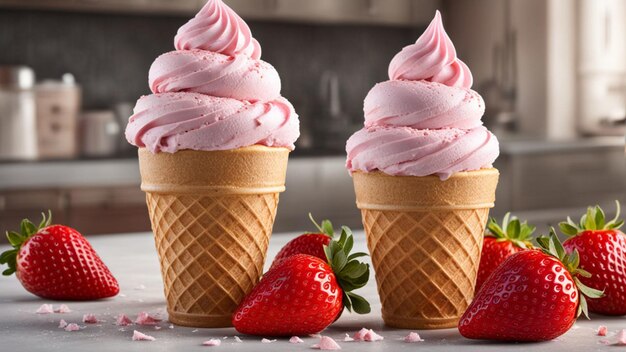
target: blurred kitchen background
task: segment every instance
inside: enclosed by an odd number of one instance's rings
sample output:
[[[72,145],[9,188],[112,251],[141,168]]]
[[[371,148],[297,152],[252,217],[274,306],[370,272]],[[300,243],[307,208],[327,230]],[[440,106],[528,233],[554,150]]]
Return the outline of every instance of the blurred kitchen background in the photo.
[[[263,49],[263,59],[275,66],[282,78],[284,96],[292,102],[301,118],[302,135],[290,160],[286,192],[281,195],[275,231],[311,229],[306,213],[359,228],[361,216],[355,206],[351,179],[344,168],[346,138],[363,125],[362,102],[369,89],[376,83],[387,79],[387,65],[396,52],[415,41],[439,8],[443,12],[444,23],[460,57],[472,69],[476,89],[488,104],[484,122],[500,139],[501,153],[496,166],[502,173],[493,215],[500,216],[508,210],[539,225],[553,224],[568,214],[579,215],[587,204],[601,204],[612,214],[616,198],[626,203],[626,171],[624,137],[626,130],[626,0],[226,0],[248,23]],[[205,0],[0,0],[0,230],[14,229],[23,217],[38,218],[41,211],[51,209],[56,222],[67,223],[86,234],[149,231],[149,222],[139,179],[136,151],[124,141],[123,130],[138,96],[149,93],[147,75],[153,59],[172,49],[175,31],[199,10]]]

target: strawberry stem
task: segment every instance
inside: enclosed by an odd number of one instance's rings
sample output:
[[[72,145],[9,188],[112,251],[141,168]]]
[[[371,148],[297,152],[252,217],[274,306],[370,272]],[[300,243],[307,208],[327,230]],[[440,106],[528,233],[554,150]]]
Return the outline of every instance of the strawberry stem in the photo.
[[[37,226],[27,219],[23,219],[20,224],[20,232],[12,231],[6,231],[6,237],[13,248],[0,254],[0,264],[5,264],[9,267],[1,273],[5,276],[9,276],[16,272],[17,259],[17,255],[22,245],[31,237],[42,229],[50,225],[52,218],[51,211],[48,209],[48,214],[42,213],[42,220]]]
[[[567,217],[567,221],[559,223],[559,227],[562,233],[569,236],[574,236],[584,231],[593,230],[608,230],[619,229],[624,223],[624,221],[619,219],[621,207],[619,201],[616,199],[616,214],[614,218],[607,222],[605,218],[605,213],[599,205],[592,207],[588,207],[586,213],[581,216],[579,222],[575,222],[569,217]]]
[[[314,225],[321,234],[324,234],[332,238],[334,237],[334,229],[332,223],[328,220],[323,220],[321,224],[321,225],[316,222],[311,213],[309,213],[309,218]]]
[[[353,249],[354,241],[352,231],[347,226],[342,226],[341,230],[341,234],[338,240],[331,240],[329,244],[323,247],[326,255],[328,263],[331,267],[343,292],[342,296],[344,307],[351,312],[353,311],[359,314],[368,314],[371,310],[370,306],[366,299],[351,291],[364,287],[369,278],[369,265],[355,259],[368,255],[362,252],[350,253]]]
[[[527,224],[527,221],[522,222],[515,216],[512,217],[510,213],[506,213],[503,219],[501,227],[494,217],[490,219],[485,234],[485,236],[497,238],[497,242],[509,241],[521,248],[533,248],[532,241],[532,235],[536,229],[535,226]]]

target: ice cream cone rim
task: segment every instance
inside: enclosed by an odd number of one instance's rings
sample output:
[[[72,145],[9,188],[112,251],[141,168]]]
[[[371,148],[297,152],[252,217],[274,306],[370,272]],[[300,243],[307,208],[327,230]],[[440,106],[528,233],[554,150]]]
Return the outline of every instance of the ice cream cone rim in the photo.
[[[190,186],[171,184],[141,184],[141,191],[162,194],[201,194],[211,196],[238,195],[249,195],[258,194],[279,193],[285,191],[285,186],[257,187],[243,187],[221,186]]]
[[[491,208],[495,206],[495,202],[463,205],[422,205],[424,206],[417,205],[413,206],[381,204],[358,202],[357,200],[356,204],[359,209],[387,211],[419,212],[433,211],[470,210],[474,209]]]

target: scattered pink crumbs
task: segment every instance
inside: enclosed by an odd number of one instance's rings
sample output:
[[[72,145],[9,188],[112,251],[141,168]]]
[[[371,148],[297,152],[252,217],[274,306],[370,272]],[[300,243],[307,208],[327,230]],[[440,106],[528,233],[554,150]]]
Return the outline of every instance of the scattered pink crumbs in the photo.
[[[58,328],[66,328],[68,325],[68,323],[63,319],[62,318],[59,322]]]
[[[311,347],[315,349],[326,350],[340,350],[341,348],[339,344],[333,339],[330,337],[326,336],[322,336],[319,343],[311,346]]]
[[[362,328],[361,330],[356,333],[355,332],[354,339],[356,341],[365,341],[370,342],[381,341],[385,338],[384,337],[376,333],[371,329]]]
[[[49,314],[54,312],[54,310],[52,304],[42,304],[36,311],[35,313],[40,314]]]
[[[154,341],[157,340],[153,337],[142,333],[134,329],[132,339],[134,341]]]
[[[72,311],[66,304],[62,304],[56,309],[54,309],[54,312],[57,313],[63,314],[72,312]]]
[[[608,328],[605,326],[601,326],[603,325],[599,326],[597,332],[597,336],[606,336],[608,331]]]
[[[263,343],[267,343],[265,344],[276,342],[276,339],[272,340],[266,339],[268,338],[264,338],[260,341]]]
[[[297,336],[292,336],[289,341],[290,343],[295,344],[303,343],[304,341],[300,338]]]
[[[622,346],[626,346],[626,329],[623,329],[619,331],[616,336],[616,340],[615,345]]]
[[[153,326],[158,324],[162,319],[152,316],[146,312],[140,312],[137,317],[135,321],[136,324],[140,325],[144,325]]]
[[[411,343],[419,342],[423,342],[424,341],[417,332],[411,332],[406,336],[404,338],[404,342]]]
[[[131,319],[129,317],[122,313],[116,317],[116,322],[115,324],[119,326],[127,326],[132,324],[133,323]]]
[[[71,332],[80,330],[80,326],[79,326],[75,323],[69,323],[65,328],[64,327],[65,331]]]
[[[91,324],[95,324],[99,322],[95,314],[84,314],[82,320],[84,323]]]
[[[204,346],[220,346],[221,344],[221,340],[217,339],[212,339],[205,341],[201,344]]]
[[[355,341],[355,339],[349,336],[350,335],[346,333],[344,338],[343,341],[346,342],[351,342]]]

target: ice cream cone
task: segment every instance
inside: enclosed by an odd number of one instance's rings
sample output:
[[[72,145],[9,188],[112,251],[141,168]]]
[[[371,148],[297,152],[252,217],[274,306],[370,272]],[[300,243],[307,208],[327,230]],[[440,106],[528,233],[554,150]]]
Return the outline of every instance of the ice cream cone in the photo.
[[[173,153],[152,153],[144,148],[138,149],[142,182],[141,188],[146,194],[148,208],[160,261],[170,321],[178,325],[198,327],[231,327],[231,314],[260,278],[275,217],[279,191],[283,192],[289,149],[283,148],[252,146],[233,150],[217,151],[202,151],[184,150]]]
[[[392,176],[379,172],[354,172],[353,177],[358,207],[361,212],[382,305],[382,317],[386,324],[393,327],[412,329],[431,329],[455,327],[460,317],[467,308],[473,297],[482,244],[483,232],[487,221],[489,209],[494,205],[496,187],[499,174],[494,168],[456,173],[444,182],[435,176],[418,177],[408,176]]]

